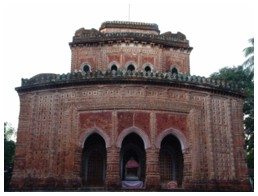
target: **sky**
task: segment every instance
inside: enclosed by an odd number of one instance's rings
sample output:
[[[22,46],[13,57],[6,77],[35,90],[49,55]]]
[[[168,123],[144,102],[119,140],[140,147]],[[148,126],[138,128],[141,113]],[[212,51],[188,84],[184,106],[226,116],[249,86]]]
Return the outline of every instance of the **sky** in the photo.
[[[75,31],[82,27],[89,29],[93,28],[98,29],[102,22],[115,20],[154,23],[158,24],[161,33],[171,31],[172,33],[181,32],[186,35],[193,49],[190,56],[190,60],[191,74],[208,77],[211,74],[226,66],[236,66],[241,64],[245,59],[243,55],[243,49],[248,46],[248,39],[254,36],[254,14],[255,0],[172,0],[168,1],[162,0],[157,1],[127,0],[92,1],[72,0],[43,0],[2,0],[0,4],[0,30],[1,36],[0,45],[1,49],[0,53],[1,65],[1,93],[3,91],[1,105],[1,122],[4,121],[10,122],[16,129],[18,125],[19,107],[19,98],[17,93],[14,88],[21,85],[21,78],[29,78],[40,73],[66,73],[70,71],[71,53],[68,43],[71,42]],[[130,5],[130,15],[129,12],[129,3]]]

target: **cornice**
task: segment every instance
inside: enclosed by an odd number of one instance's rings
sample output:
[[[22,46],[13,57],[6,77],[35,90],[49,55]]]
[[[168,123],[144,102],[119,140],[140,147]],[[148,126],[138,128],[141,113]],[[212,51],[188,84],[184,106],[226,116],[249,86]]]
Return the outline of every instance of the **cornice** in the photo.
[[[122,70],[116,71],[108,71],[104,72],[98,71],[91,72],[86,74],[81,72],[75,72],[64,74],[39,74],[29,79],[22,79],[22,83],[21,87],[16,88],[17,92],[23,92],[39,90],[44,89],[48,89],[65,87],[90,85],[99,84],[139,84],[150,85],[171,86],[180,87],[190,89],[195,89],[228,95],[235,96],[243,98],[245,96],[243,90],[239,88],[237,84],[198,76],[193,76],[181,74],[177,74],[172,75],[171,72],[155,72],[134,72]]]

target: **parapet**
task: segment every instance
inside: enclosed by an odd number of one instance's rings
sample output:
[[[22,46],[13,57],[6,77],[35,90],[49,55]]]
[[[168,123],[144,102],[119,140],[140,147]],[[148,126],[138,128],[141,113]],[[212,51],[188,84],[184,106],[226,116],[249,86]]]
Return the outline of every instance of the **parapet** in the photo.
[[[123,43],[121,42],[128,43],[132,42],[135,43],[141,43],[154,45],[158,45],[162,47],[174,48],[179,49],[185,49],[190,52],[193,48],[189,46],[189,42],[184,34],[180,32],[174,33],[168,32],[161,34],[158,28],[158,25],[153,23],[128,22],[123,22],[117,21],[109,22],[103,22],[98,32],[95,28],[89,29],[81,28],[76,31],[72,42],[69,43],[71,47],[78,46],[87,45],[87,46],[99,44],[101,45],[105,44],[116,43]]]
[[[100,32],[109,32],[109,30],[113,31],[117,31],[123,29],[130,29],[146,31],[146,33],[160,34],[160,31],[157,24],[153,23],[134,22],[124,21],[107,21],[102,23],[100,29],[99,27]]]
[[[15,89],[19,92],[30,91],[44,89],[73,86],[83,85],[102,84],[129,84],[127,83],[137,84],[175,86],[177,87],[197,89],[205,91],[213,92],[217,93],[228,94],[232,96],[243,97],[245,96],[243,90],[235,83],[218,80],[197,76],[192,76],[184,74],[171,74],[171,72],[140,72],[120,70],[114,71],[108,70],[105,72],[99,71],[95,71],[86,73],[80,72],[75,72],[64,74],[41,74],[33,77],[29,79],[22,79],[22,86]]]

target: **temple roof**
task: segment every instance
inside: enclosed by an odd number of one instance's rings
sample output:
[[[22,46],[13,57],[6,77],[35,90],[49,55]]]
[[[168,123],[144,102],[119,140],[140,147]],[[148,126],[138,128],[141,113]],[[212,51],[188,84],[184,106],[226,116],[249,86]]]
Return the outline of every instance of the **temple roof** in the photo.
[[[160,34],[157,24],[150,23],[130,22],[125,22],[115,21],[109,22],[110,21],[102,23],[100,30],[93,29],[95,28],[89,29],[81,28],[76,31],[72,42],[69,43],[71,47],[77,46],[88,45],[86,46],[100,44],[100,45],[105,44],[110,44],[114,43],[114,44],[123,42],[126,43],[132,43],[139,44],[137,43],[156,45],[163,47],[173,48],[186,50],[186,51],[191,53],[192,47],[189,46],[189,42],[184,34],[180,32],[175,33],[167,32]]]
[[[119,28],[134,29],[147,30],[152,31],[156,31],[158,33],[160,32],[157,24],[153,23],[134,22],[125,21],[107,21],[102,23],[100,28],[99,29],[100,31],[106,28]]]

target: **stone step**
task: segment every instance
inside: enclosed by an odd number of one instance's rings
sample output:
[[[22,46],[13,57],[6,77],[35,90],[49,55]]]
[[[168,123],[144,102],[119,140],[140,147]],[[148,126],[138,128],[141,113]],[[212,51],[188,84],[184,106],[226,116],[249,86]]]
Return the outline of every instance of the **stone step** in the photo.
[[[153,190],[149,190],[145,188],[139,189],[128,189],[124,188],[114,189],[108,189],[104,187],[82,187],[76,190],[79,192],[85,192],[83,191],[88,192],[185,192],[185,189],[181,188],[169,189],[162,189],[156,190],[158,189]]]
[[[78,191],[82,191],[83,193],[83,191],[90,192],[102,192],[107,191],[105,187],[82,187],[78,189]]]

